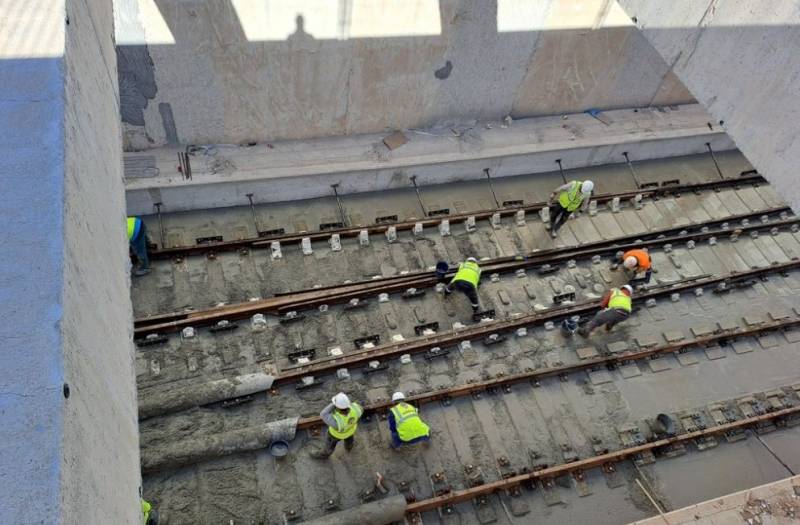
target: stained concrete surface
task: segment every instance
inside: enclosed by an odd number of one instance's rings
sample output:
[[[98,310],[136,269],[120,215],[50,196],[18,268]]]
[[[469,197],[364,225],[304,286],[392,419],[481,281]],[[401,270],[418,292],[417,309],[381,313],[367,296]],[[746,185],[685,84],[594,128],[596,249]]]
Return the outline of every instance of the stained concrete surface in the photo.
[[[303,0],[263,2],[240,0],[234,2],[155,0],[114,0],[126,149],[145,149],[166,144],[174,128],[179,143],[236,143],[379,132],[387,128],[426,127],[444,121],[549,115],[598,108],[640,107],[692,102],[692,97],[615,3],[602,0],[552,0],[534,3],[505,0],[391,0],[376,4],[368,0],[355,0],[341,5]],[[164,119],[163,105],[167,104],[174,119]]]
[[[377,469],[396,482],[407,481],[419,498],[431,495],[430,474],[443,470],[454,487],[465,486],[464,463],[479,465],[487,481],[499,477],[496,458],[506,456],[513,467],[563,463],[573,451],[580,457],[591,456],[596,440],[612,450],[622,445],[616,430],[664,411],[675,413],[799,382],[800,371],[793,358],[795,333],[768,339],[747,339],[753,350],[741,354],[726,346],[723,359],[698,349],[683,355],[695,357],[681,362],[670,356],[656,360],[666,369],[638,362],[636,374],[616,370],[604,378],[581,372],[564,381],[544,380],[539,388],[517,384],[510,393],[455,400],[450,406],[425,405],[421,412],[433,429],[430,448],[389,452],[385,421],[362,423],[354,452],[337,451],[329,462],[318,462],[307,455],[317,437],[303,432],[292,442],[290,456],[276,461],[264,451],[214,458],[192,467],[147,475],[144,489],[174,522],[261,521],[278,524],[287,510],[309,519],[322,514],[329,498],[342,508],[356,506]],[[745,317],[777,315],[796,307],[800,280],[793,272],[727,295],[684,296],[676,303],[661,299],[653,308],[644,308],[609,334],[599,333],[590,341],[567,340],[558,332],[533,327],[526,336],[488,347],[473,341],[474,353],[454,351],[446,358],[429,361],[416,357],[409,366],[392,363],[387,371],[368,376],[352,368],[350,381],[328,377],[322,387],[298,392],[291,386],[238,407],[197,409],[141,422],[142,444],[145,448],[205,435],[246,428],[292,415],[313,415],[340,388],[364,403],[387,399],[394,390],[419,391],[461,384],[476,379],[577,361],[577,347],[593,346],[602,353],[611,342],[664,343],[663,334],[678,332],[687,339],[721,323],[745,327]],[[496,230],[483,223],[472,235],[455,225],[451,238],[428,230],[423,241],[407,235],[392,245],[376,237],[367,249],[345,239],[342,252],[332,252],[326,242],[315,243],[313,256],[303,256],[297,248],[286,247],[283,260],[270,261],[266,252],[188,258],[178,266],[169,261],[155,262],[155,273],[133,282],[138,315],[260,294],[426,267],[442,256],[457,262],[470,254],[493,256],[551,246],[539,220],[532,217],[520,228],[509,218]],[[413,337],[413,325],[439,320],[442,331],[469,317],[469,305],[458,296],[446,299],[432,291],[411,303],[396,297],[353,312],[334,305],[326,313],[308,312],[305,320],[286,326],[271,321],[266,332],[252,332],[245,321],[236,331],[212,335],[202,328],[193,340],[171,336],[165,346],[142,348],[136,360],[141,397],[147,398],[172,388],[259,370],[266,366],[288,367],[287,352],[296,348],[316,348],[320,356],[336,345],[348,354],[356,336],[379,334],[384,342],[396,334]],[[639,519],[655,512],[633,478],[643,474],[660,500],[671,508],[784,476],[783,468],[755,439],[657,463],[640,473],[623,466],[621,487],[610,489],[599,472],[588,473],[590,495],[581,498],[571,482],[542,498],[541,491],[521,497],[531,512],[518,518],[509,511],[522,504],[491,498],[489,506],[477,510],[471,502],[456,506],[457,519],[468,524],[494,517],[498,523],[528,523],[532,515],[545,523],[581,522],[614,523]],[[559,245],[600,238],[613,230],[630,233],[768,208],[781,203],[773,189],[764,186],[646,201],[641,211],[625,205],[619,214],[606,209],[566,224]],[[714,247],[702,242],[693,250],[675,246],[671,253],[655,250],[656,282],[668,282],[704,273],[716,274],[786,261],[800,253],[800,240],[790,231],[774,236],[742,237],[734,244],[722,238]],[[497,283],[484,278],[480,299],[502,317],[550,305],[550,296],[569,282],[578,289],[579,301],[595,297],[620,276],[586,260],[545,278],[505,276]],[[213,224],[198,214],[167,215],[169,226],[194,231],[244,227],[250,219],[248,209],[217,210]],[[698,157],[640,166],[654,178],[694,177],[710,181],[719,175],[707,158]],[[486,188],[476,183],[437,201],[477,203],[486,198]],[[781,430],[769,435],[783,460],[796,462],[792,434]],[[601,168],[610,191],[621,191],[631,186],[630,176],[618,169]],[[366,195],[363,201],[348,201],[348,213],[374,213],[375,200]],[[407,195],[387,195],[381,205],[388,210],[403,209],[410,201]],[[739,155],[720,159],[725,173],[748,167]],[[533,183],[509,178],[506,192],[517,193]],[[270,211],[277,217],[290,217],[300,208],[290,204]],[[310,215],[331,203],[301,203]],[[426,524],[455,520],[427,512]],[[192,278],[180,277],[183,264],[190,268]]]

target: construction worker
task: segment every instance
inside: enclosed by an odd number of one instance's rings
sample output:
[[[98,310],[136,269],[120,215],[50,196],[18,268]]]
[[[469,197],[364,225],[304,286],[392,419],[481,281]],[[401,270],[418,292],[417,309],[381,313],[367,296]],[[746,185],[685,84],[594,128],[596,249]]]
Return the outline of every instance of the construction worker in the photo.
[[[646,249],[632,249],[623,253],[618,257],[617,262],[611,269],[616,269],[620,262],[628,275],[630,280],[634,279],[639,274],[644,271],[643,282],[646,283],[650,282],[652,271],[652,261]]]
[[[602,325],[606,325],[606,331],[610,331],[614,326],[628,318],[632,310],[632,298],[633,288],[627,284],[619,288],[614,288],[605,294],[601,302],[602,310],[597,313],[587,324],[578,330],[579,334],[587,338],[593,330]]]
[[[150,272],[150,266],[147,251],[147,244],[146,227],[143,221],[138,217],[127,217],[127,234],[129,242],[129,250],[132,255],[134,265],[133,276],[140,276],[145,275]]]
[[[141,498],[140,497],[143,517],[143,525],[158,525],[159,519],[157,510],[152,509],[152,505],[148,502]]]
[[[352,402],[346,394],[340,392],[333,397],[330,404],[325,407],[320,414],[321,418],[328,427],[325,446],[322,450],[312,454],[315,458],[326,459],[331,455],[339,442],[344,441],[346,451],[351,451],[354,445],[354,436],[360,419],[363,413],[363,409],[357,402]]]
[[[592,181],[587,180],[585,181],[571,181],[555,189],[551,194],[548,201],[549,209],[551,237],[556,239],[558,230],[564,224],[573,213],[584,211],[588,206],[594,185]]]
[[[480,305],[477,290],[480,280],[481,270],[475,257],[470,257],[464,262],[460,264],[456,273],[451,281],[445,288],[445,294],[451,294],[454,289],[463,293],[469,299],[474,313],[478,312]]]
[[[428,425],[422,421],[418,413],[418,409],[404,401],[405,397],[404,393],[397,391],[392,396],[392,401],[398,403],[390,409],[388,416],[389,426],[392,438],[391,448],[397,448],[403,445],[408,445],[424,441],[429,441],[430,437],[430,430]]]

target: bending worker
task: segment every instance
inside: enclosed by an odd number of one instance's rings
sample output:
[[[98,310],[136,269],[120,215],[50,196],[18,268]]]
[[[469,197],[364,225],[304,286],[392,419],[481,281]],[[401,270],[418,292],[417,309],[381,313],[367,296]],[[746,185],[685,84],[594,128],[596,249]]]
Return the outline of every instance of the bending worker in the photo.
[[[481,270],[475,257],[470,257],[464,262],[460,264],[456,273],[451,281],[445,288],[445,294],[451,294],[455,289],[465,294],[470,301],[474,313],[479,310],[479,300],[477,290],[480,280]]]
[[[134,265],[133,276],[139,276],[146,275],[150,270],[150,266],[147,251],[147,246],[146,227],[142,220],[138,217],[127,217],[127,234],[129,242],[129,250],[135,260]]]
[[[652,261],[646,249],[633,249],[625,252],[618,259],[618,263],[621,262],[630,280],[636,278],[638,274],[644,272],[643,283],[649,283],[652,272]],[[618,268],[618,264],[614,264],[614,269]]]
[[[588,323],[578,330],[579,334],[587,338],[593,330],[602,325],[606,325],[606,331],[610,331],[615,325],[627,319],[632,311],[632,298],[633,288],[627,284],[619,288],[614,288],[605,294],[601,302],[602,309]]]
[[[397,448],[403,445],[408,445],[424,441],[429,441],[430,437],[430,431],[429,426],[422,421],[418,414],[418,409],[404,401],[405,397],[404,393],[397,391],[392,396],[392,401],[398,403],[390,409],[388,416],[389,426],[392,438],[391,448]]]
[[[549,207],[551,237],[556,239],[558,230],[563,225],[574,212],[578,212],[585,211],[588,206],[594,185],[592,181],[588,180],[584,181],[571,181],[555,189],[551,194],[548,201]]]
[[[340,441],[344,441],[346,451],[351,451],[354,445],[354,436],[356,432],[359,420],[363,413],[363,408],[357,403],[350,400],[346,394],[340,392],[333,397],[330,404],[325,407],[320,414],[323,421],[328,427],[324,449],[312,454],[315,458],[327,459],[333,452]]]

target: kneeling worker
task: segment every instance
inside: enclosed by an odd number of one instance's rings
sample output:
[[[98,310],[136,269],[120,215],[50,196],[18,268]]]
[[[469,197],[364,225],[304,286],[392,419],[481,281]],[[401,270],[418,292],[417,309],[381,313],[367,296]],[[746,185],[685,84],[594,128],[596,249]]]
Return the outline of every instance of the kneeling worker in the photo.
[[[392,397],[392,401],[398,403],[390,409],[388,417],[390,431],[392,438],[392,448],[397,448],[403,445],[407,445],[430,440],[430,430],[427,424],[422,421],[418,414],[418,409],[404,401],[405,395],[401,392],[395,392]]]
[[[602,325],[606,325],[606,331],[610,331],[615,325],[627,319],[632,311],[632,298],[633,288],[629,285],[625,285],[620,288],[613,288],[604,296],[601,305],[604,308],[598,312],[591,321],[577,331],[579,334],[586,337],[596,328]]]
[[[450,294],[455,289],[463,293],[469,299],[474,313],[479,310],[479,300],[477,290],[480,280],[481,270],[475,257],[470,257],[464,262],[460,264],[456,273],[451,281],[445,288],[445,293]]]
[[[643,283],[649,283],[652,272],[652,262],[648,252],[644,249],[633,249],[623,253],[620,261],[628,274],[630,280],[634,279],[639,274],[644,272]]]
[[[344,441],[346,451],[351,451],[354,445],[354,436],[356,432],[359,420],[363,413],[363,408],[357,403],[350,400],[346,394],[340,392],[333,397],[330,404],[325,407],[320,414],[323,421],[328,427],[325,446],[322,450],[312,454],[315,458],[326,459],[331,455],[339,442]]]
[[[560,186],[553,191],[548,199],[549,209],[551,237],[556,239],[558,230],[563,225],[574,212],[580,212],[585,210],[588,206],[594,185],[592,181],[572,181]]]

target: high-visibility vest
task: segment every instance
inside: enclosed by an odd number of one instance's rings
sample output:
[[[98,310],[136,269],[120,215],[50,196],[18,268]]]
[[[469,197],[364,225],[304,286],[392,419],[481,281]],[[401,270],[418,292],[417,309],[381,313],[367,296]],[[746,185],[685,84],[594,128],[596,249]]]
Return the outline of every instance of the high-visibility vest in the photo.
[[[337,439],[342,440],[350,437],[355,434],[359,420],[363,412],[363,408],[357,403],[353,402],[347,414],[343,414],[337,411],[333,411],[331,415],[337,424],[336,428],[328,426],[329,434]]]
[[[560,193],[558,197],[559,203],[567,212],[572,212],[578,209],[581,205],[584,198],[583,193],[580,191],[581,181],[571,181],[569,189]]]
[[[423,422],[418,414],[418,409],[407,403],[401,402],[391,408],[391,412],[394,416],[397,433],[401,441],[406,442],[424,436],[429,436],[430,432],[428,425]]]
[[[137,217],[127,217],[127,234],[129,241],[133,239],[139,232],[141,227],[141,219]]]
[[[143,523],[146,524],[149,518],[152,508],[151,504],[143,499],[141,499],[142,512],[143,516]]]
[[[637,260],[637,264],[640,270],[645,270],[650,269],[651,265],[651,259],[649,255],[645,250],[639,249],[633,249],[624,253],[623,257],[623,261],[629,257],[635,257]]]
[[[614,288],[611,293],[608,304],[608,308],[613,309],[617,309],[625,311],[630,313],[632,309],[632,298],[619,289]]]
[[[451,283],[458,281],[465,281],[477,288],[480,280],[481,271],[478,263],[467,261],[460,264],[457,272],[451,281]]]

